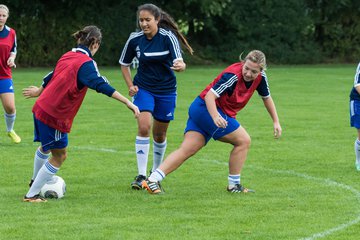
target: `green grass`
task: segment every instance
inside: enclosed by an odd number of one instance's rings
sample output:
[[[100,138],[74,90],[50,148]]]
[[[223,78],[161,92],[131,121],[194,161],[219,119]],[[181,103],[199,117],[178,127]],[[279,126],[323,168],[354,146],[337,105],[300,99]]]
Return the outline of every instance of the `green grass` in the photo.
[[[256,194],[240,195],[228,194],[225,190],[227,183],[227,160],[231,147],[223,143],[211,141],[207,146],[163,181],[166,194],[158,196],[149,195],[145,192],[131,191],[129,185],[137,172],[134,152],[134,140],[137,128],[135,119],[125,106],[101,94],[89,91],[75,120],[69,139],[68,158],[59,172],[67,184],[67,194],[62,200],[51,200],[45,204],[28,204],[21,201],[28,189],[27,184],[32,174],[33,156],[38,145],[32,142],[33,134],[32,107],[34,99],[26,100],[21,95],[21,89],[29,85],[39,85],[49,69],[15,69],[14,76],[16,92],[17,116],[15,128],[23,141],[18,145],[11,144],[5,135],[4,124],[0,140],[1,159],[0,164],[0,239],[208,239],[359,239],[360,215],[360,190],[359,181],[360,173],[355,171],[353,145],[357,132],[349,127],[348,96],[353,80],[355,65],[278,66],[272,67],[267,71],[272,95],[277,107],[283,129],[282,139],[274,140],[272,134],[272,122],[259,97],[255,95],[244,110],[239,113],[238,119],[252,137],[252,145],[242,175],[243,184],[256,190]],[[178,99],[175,120],[171,123],[168,133],[168,153],[176,149],[181,142],[189,105],[205,86],[221,71],[222,67],[189,68],[186,72],[178,74]],[[128,95],[119,68],[105,68],[100,70],[120,92]]]

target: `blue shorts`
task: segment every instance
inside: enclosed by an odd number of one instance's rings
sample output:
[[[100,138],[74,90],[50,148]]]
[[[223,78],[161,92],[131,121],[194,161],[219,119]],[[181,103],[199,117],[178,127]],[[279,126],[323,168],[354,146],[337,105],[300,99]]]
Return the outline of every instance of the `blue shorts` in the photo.
[[[360,129],[360,101],[358,100],[351,100],[350,103],[350,123],[351,127],[356,127],[354,128]]]
[[[0,94],[5,93],[14,93],[14,90],[13,83],[12,79],[1,79],[0,82]]]
[[[133,103],[139,108],[140,112],[146,111],[151,112],[154,118],[155,119],[162,122],[168,122],[174,119],[174,113],[176,106],[176,100],[177,96],[176,92],[169,94],[165,94],[163,95],[159,94],[155,94],[143,89],[139,88],[139,90],[133,98]]]
[[[68,135],[69,134],[60,132],[60,131],[50,127],[37,119],[36,119],[34,115],[34,142],[41,142],[41,146],[44,151],[47,151],[51,149],[59,149],[66,148],[68,144]]]
[[[185,130],[185,133],[189,131],[195,131],[201,133],[205,137],[206,143],[212,138],[216,140],[234,131],[240,127],[240,123],[236,119],[232,118],[225,114],[223,112],[220,108],[217,109],[223,118],[227,120],[228,124],[226,128],[220,128],[216,126],[206,107],[205,101],[199,97],[197,97],[190,106],[188,111],[189,116]]]

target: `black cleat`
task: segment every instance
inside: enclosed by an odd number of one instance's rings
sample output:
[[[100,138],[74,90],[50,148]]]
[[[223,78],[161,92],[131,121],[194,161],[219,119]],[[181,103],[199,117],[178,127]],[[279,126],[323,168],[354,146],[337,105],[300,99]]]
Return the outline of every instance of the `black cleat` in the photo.
[[[242,193],[254,192],[252,193],[256,192],[254,190],[243,187],[241,184],[236,184],[235,186],[230,189],[228,188],[230,187],[227,187],[227,191],[233,193],[241,193],[244,192]]]
[[[146,179],[146,177],[142,175],[137,175],[139,176],[136,176],[134,180],[131,184],[131,188],[135,190],[141,190],[143,188],[142,185],[142,181]]]
[[[36,195],[32,197],[28,197],[25,195],[23,199],[23,202],[40,203],[43,202],[47,202],[47,200],[46,199],[41,197],[38,193],[37,195]]]

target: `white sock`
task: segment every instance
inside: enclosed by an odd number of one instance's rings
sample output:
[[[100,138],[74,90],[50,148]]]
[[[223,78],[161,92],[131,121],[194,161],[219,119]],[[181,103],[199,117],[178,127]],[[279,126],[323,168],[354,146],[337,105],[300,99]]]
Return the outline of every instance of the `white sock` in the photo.
[[[164,172],[162,170],[158,169],[157,169],[149,176],[148,180],[152,182],[158,182],[162,181],[165,177],[166,176]]]
[[[153,142],[153,161],[152,172],[153,172],[159,167],[162,162],[164,158],[165,153],[167,145],[167,141],[166,140],[162,143],[158,143],[154,141]]]
[[[147,167],[149,150],[150,146],[150,138],[148,137],[144,137],[136,136],[136,141],[135,145],[137,161],[138,169],[138,174],[140,175],[147,176],[146,171],[147,173]]]
[[[35,153],[34,160],[34,164],[32,180],[34,180],[35,179],[37,174],[40,169],[49,158],[51,154],[51,153],[46,154],[41,151],[39,147]]]
[[[359,163],[360,165],[360,141],[357,137],[354,145],[355,149],[356,163]]]
[[[236,184],[240,184],[240,174],[234,175],[230,175],[229,173],[228,180],[228,184],[229,188],[234,187]]]
[[[31,187],[26,195],[28,197],[32,197],[40,193],[41,188],[46,184],[46,182],[50,181],[52,177],[56,174],[59,169],[60,168],[57,168],[52,165],[47,161],[40,169]]]
[[[14,125],[16,117],[16,113],[12,114],[8,114],[6,113],[4,114],[7,130],[7,132],[9,132],[13,130]]]

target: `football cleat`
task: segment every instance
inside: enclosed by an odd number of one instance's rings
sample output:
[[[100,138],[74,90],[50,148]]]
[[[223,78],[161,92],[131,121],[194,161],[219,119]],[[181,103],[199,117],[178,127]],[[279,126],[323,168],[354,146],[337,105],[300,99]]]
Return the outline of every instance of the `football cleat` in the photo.
[[[235,186],[231,188],[227,187],[227,191],[233,193],[242,193],[240,192],[246,193],[251,192],[255,192],[254,190],[243,187],[241,184],[236,184]]]
[[[24,202],[38,203],[42,202],[46,202],[48,201],[44,198],[43,198],[38,194],[32,197],[27,197],[25,194],[23,201]]]
[[[356,170],[359,171],[360,171],[360,163],[356,163],[355,166],[356,166]]]
[[[131,184],[131,188],[135,190],[141,190],[142,188],[142,181],[146,179],[146,177],[142,175],[137,175],[139,176],[136,176],[134,180]]]
[[[9,136],[13,143],[19,143],[21,142],[21,138],[18,136],[14,130],[9,131],[11,132],[7,132],[8,137]]]
[[[146,189],[150,194],[158,194],[162,192],[161,187],[159,183],[160,182],[152,182],[147,179],[142,181],[142,187]]]

